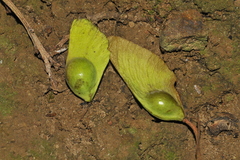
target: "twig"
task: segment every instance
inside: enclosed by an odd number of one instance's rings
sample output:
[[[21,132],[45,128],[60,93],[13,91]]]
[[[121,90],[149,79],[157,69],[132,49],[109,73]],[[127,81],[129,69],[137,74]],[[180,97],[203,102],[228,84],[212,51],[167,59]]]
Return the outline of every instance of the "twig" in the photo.
[[[68,48],[63,47],[63,46],[69,39],[69,35],[65,35],[55,47],[55,49],[51,55],[52,57],[63,52],[67,50]]]
[[[62,47],[64,43],[65,44],[69,39],[70,35],[65,35],[61,40],[56,46],[58,47]]]
[[[56,89],[57,85],[56,86],[56,82],[53,78],[53,76],[51,70],[51,66],[56,63],[45,49],[37,36],[34,31],[34,30],[27,21],[23,15],[13,3],[11,0],[2,0],[14,13],[19,19],[22,23],[26,30],[34,45],[37,49],[41,55],[42,58],[44,62],[46,69],[46,71],[48,75],[53,89]]]

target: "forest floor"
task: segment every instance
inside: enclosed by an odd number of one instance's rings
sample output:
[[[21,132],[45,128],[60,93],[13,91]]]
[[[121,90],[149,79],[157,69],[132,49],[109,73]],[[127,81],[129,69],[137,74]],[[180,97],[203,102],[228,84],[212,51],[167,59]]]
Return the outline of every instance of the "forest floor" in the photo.
[[[0,160],[20,160],[25,159],[50,160],[54,159],[63,160],[110,160],[114,159],[125,160],[191,160],[195,159],[195,141],[191,130],[182,123],[161,121],[153,117],[139,104],[110,62],[109,63],[94,99],[91,103],[86,103],[71,92],[65,81],[65,61],[68,51],[53,55],[53,58],[60,66],[52,69],[54,76],[58,83],[57,91],[52,90],[44,64],[32,43],[23,25],[15,15],[4,7],[4,3],[1,0],[0,9],[0,141]],[[187,117],[195,124],[200,120],[201,141],[200,145],[202,160],[229,160],[240,159],[239,145],[240,87],[240,0],[171,0],[60,0],[13,0],[13,2],[25,16],[47,51],[53,53],[56,45],[64,36],[69,34],[71,24],[74,19],[85,18],[90,20],[107,36],[116,35],[124,38],[150,50],[161,57],[177,77],[176,88],[181,98]],[[177,47],[169,45],[174,38],[178,38]],[[67,43],[62,47],[68,47]],[[176,36],[180,34],[180,38]]]

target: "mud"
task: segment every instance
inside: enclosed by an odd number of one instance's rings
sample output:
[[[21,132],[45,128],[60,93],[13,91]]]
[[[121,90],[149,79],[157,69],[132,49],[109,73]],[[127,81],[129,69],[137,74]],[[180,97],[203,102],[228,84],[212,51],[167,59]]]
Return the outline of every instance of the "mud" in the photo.
[[[85,103],[71,92],[66,84],[64,75],[65,59],[68,51],[52,56],[61,65],[57,68],[52,68],[55,77],[59,84],[57,92],[52,91],[41,56],[37,53],[26,31],[16,16],[4,7],[3,1],[0,5],[0,140],[0,160],[33,159],[77,159],[96,160],[127,159],[166,160],[195,159],[195,141],[192,133],[186,125],[176,122],[166,122],[156,119],[147,113],[132,95],[127,87],[110,63],[105,72],[97,93],[91,103]],[[103,0],[96,1],[92,0],[59,0],[55,1],[49,0],[14,0],[13,2],[25,16],[47,50],[53,54],[56,45],[69,31],[72,21],[77,18],[87,18],[97,25],[102,32],[108,36],[115,35],[128,39],[162,57],[170,69],[176,74],[177,80],[176,87],[181,97],[188,118],[196,124],[199,115],[201,135],[201,145],[202,159],[210,160],[215,159],[221,160],[240,159],[239,146],[239,123],[240,111],[239,107],[240,95],[240,59],[239,50],[240,27],[239,12],[240,0],[216,1],[197,1],[175,0],[171,1],[163,0],[142,1],[138,0],[123,1],[115,0],[111,1]],[[197,50],[173,50],[169,52],[160,47],[159,42],[162,31],[170,18],[171,13],[178,14],[190,9],[195,10],[201,16],[201,20],[206,30],[207,40],[205,45]],[[225,129],[220,132],[209,133],[210,122],[214,122],[214,127],[219,124],[216,120],[226,120],[218,113],[226,113],[233,116],[234,120],[227,118],[234,129]],[[229,124],[224,121],[224,127]],[[68,47],[67,43],[62,47]]]

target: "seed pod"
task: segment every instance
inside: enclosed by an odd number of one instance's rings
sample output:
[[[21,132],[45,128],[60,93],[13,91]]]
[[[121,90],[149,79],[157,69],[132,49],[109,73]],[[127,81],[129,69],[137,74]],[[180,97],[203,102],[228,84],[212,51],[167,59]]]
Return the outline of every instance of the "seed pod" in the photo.
[[[148,50],[141,47],[131,42],[119,37],[112,36],[108,38],[109,40],[109,49],[111,53],[110,59],[113,64],[134,95],[139,101],[147,111],[156,117],[163,120],[173,120],[182,121],[184,118],[184,113],[181,101],[177,92],[174,85],[176,78],[173,72],[169,70],[166,65],[160,57],[154,54]]]
[[[94,26],[91,22],[86,19],[79,20],[74,20],[71,27],[70,34],[69,47],[68,54],[66,62],[66,79],[67,83],[70,88],[75,94],[83,99],[88,102],[92,100],[96,92],[105,68],[109,61],[109,57],[110,53],[107,48],[108,48],[108,41],[105,35],[98,30],[96,26]]]

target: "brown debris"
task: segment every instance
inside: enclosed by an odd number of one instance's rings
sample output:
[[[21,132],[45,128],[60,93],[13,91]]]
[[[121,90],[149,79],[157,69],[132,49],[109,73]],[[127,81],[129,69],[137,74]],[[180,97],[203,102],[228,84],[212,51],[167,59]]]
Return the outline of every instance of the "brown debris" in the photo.
[[[238,127],[237,123],[238,121],[232,114],[223,112],[222,113],[218,113],[213,119],[207,122],[207,129],[208,134],[215,136],[217,136],[222,132],[234,133],[234,137],[237,137],[237,133]]]

